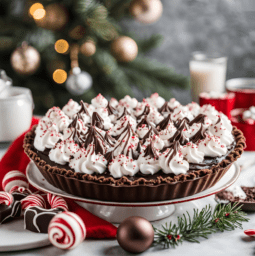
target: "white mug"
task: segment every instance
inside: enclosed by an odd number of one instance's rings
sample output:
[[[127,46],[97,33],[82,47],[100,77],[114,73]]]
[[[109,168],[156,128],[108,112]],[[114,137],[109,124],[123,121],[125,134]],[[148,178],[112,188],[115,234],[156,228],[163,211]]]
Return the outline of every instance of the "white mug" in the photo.
[[[12,141],[24,132],[29,129],[32,120],[33,108],[34,106],[31,92],[29,89],[21,87],[13,87],[11,86],[3,91],[0,96],[0,142],[7,142]]]

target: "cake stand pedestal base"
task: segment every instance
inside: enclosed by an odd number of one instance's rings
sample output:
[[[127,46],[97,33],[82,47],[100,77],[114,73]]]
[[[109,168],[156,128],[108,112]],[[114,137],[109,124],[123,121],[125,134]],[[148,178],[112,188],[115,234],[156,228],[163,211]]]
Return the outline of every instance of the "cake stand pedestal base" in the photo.
[[[125,219],[132,216],[139,216],[145,218],[149,221],[155,221],[168,217],[174,213],[175,209],[175,205],[152,206],[150,207],[129,207],[113,206],[99,205],[86,203],[78,201],[76,201],[78,204],[92,213],[103,219],[112,223],[120,223]]]

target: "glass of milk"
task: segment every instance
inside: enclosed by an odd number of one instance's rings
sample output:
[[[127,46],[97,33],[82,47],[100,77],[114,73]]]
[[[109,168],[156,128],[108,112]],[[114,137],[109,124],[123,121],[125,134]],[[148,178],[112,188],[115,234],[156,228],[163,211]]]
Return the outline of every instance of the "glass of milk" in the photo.
[[[226,68],[227,70],[227,57],[216,55],[210,55],[203,52],[195,52],[192,54],[192,58],[189,63],[191,86],[192,100],[198,103],[199,99],[199,94],[202,92],[208,92],[212,91],[221,92],[225,92]]]

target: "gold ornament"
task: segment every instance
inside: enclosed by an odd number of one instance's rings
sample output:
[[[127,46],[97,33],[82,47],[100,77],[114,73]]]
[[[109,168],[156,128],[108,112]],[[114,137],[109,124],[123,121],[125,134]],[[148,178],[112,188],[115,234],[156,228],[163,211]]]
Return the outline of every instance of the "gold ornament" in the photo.
[[[13,68],[18,74],[23,75],[31,75],[35,73],[39,67],[40,65],[40,55],[39,53],[34,47],[30,46],[25,42],[23,42],[21,47],[19,47],[12,53],[11,58],[11,64]]]
[[[163,11],[163,7],[161,1],[159,0],[133,0],[130,5],[129,10],[132,16],[134,16],[136,20],[140,21],[140,22],[148,24],[151,23],[156,22],[161,16]]]
[[[72,39],[77,40],[78,40],[82,39],[85,33],[85,28],[83,26],[79,25],[75,27],[69,31],[69,35]]]
[[[118,61],[123,62],[128,62],[133,61],[136,57],[138,53],[138,47],[135,41],[129,37],[125,36],[120,36],[111,43],[111,50],[112,54]]]
[[[96,50],[96,46],[94,42],[95,41],[89,40],[85,42],[80,46],[80,52],[87,57],[89,57],[95,54]]]
[[[57,31],[63,29],[66,25],[68,21],[69,17],[67,9],[63,5],[56,3],[52,4],[51,4],[45,7],[45,11],[46,13],[44,17],[40,19],[36,19],[35,21],[38,26],[47,29]]]

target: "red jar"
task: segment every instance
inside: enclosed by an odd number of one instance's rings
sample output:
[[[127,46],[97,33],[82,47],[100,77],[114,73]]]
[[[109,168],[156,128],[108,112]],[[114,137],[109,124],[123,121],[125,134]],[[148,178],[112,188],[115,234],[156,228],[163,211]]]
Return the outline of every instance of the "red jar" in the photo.
[[[226,84],[227,91],[235,93],[236,99],[234,108],[248,108],[251,106],[255,106],[255,78],[235,78],[227,81]]]

